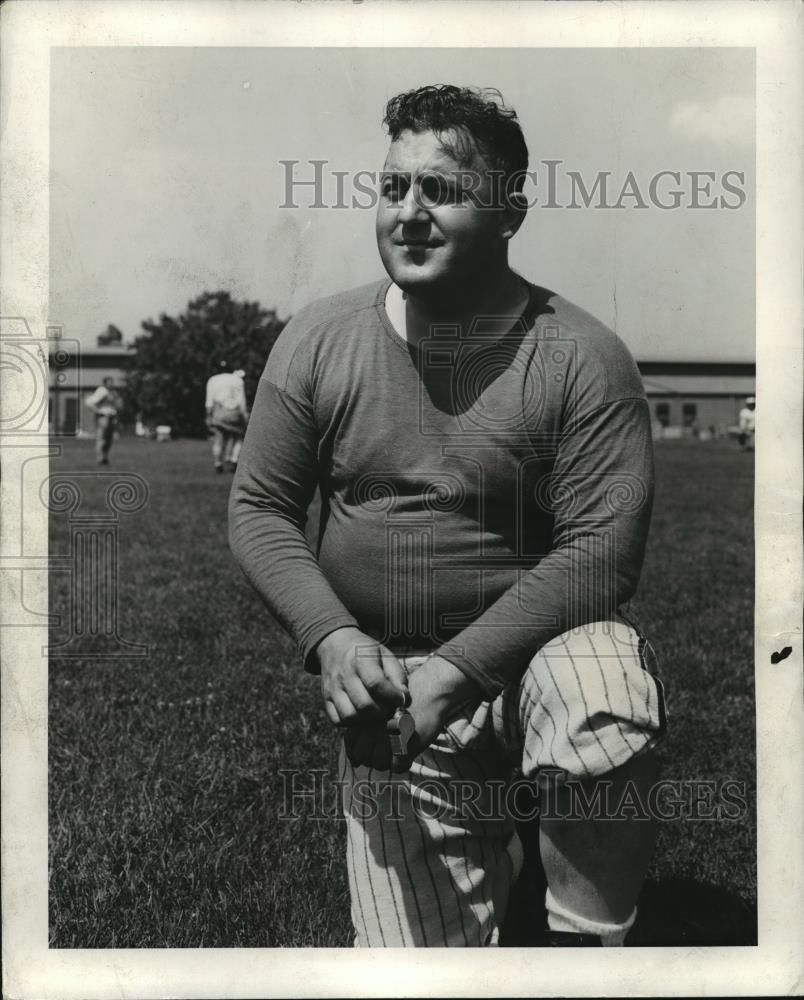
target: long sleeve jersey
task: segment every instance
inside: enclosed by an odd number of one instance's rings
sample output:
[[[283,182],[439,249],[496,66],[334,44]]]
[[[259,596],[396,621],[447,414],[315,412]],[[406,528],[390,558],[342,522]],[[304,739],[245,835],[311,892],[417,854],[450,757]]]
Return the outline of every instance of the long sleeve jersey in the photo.
[[[599,321],[551,292],[531,284],[529,306],[509,333],[489,332],[482,322],[466,334],[440,327],[414,347],[395,331],[384,308],[388,279],[310,305],[293,318],[273,347],[260,382],[230,498],[230,544],[239,563],[267,605],[298,642],[306,669],[317,673],[317,642],[339,627],[354,626],[398,652],[435,652],[453,662],[491,698],[520,675],[543,643],[577,625],[607,619],[637,589],[654,495],[650,417],[639,372],[625,345]],[[322,497],[317,551],[305,539],[306,514],[317,487]]]

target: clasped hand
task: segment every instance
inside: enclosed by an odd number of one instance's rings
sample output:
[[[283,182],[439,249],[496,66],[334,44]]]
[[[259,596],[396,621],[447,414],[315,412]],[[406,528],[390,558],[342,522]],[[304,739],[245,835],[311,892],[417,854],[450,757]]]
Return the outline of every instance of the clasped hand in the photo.
[[[379,770],[407,771],[412,759],[433,742],[458,704],[475,695],[478,702],[482,699],[481,693],[456,666],[441,657],[433,656],[409,678],[397,657],[385,647],[356,628],[341,628],[326,636],[317,648],[321,671],[321,688],[327,715],[333,724],[344,730],[346,752],[353,766],[366,766]],[[407,700],[417,729],[410,742],[408,757],[404,760],[392,758],[386,723]]]

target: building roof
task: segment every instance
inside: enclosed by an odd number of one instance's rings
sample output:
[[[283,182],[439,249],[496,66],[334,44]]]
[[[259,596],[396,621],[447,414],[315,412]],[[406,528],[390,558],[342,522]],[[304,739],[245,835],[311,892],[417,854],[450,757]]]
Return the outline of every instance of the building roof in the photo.
[[[694,376],[698,377],[709,376],[727,376],[756,377],[756,362],[715,361],[675,361],[641,361],[637,362],[639,370],[643,376]]]
[[[755,393],[756,381],[753,376],[676,376],[672,375],[649,377],[643,375],[643,382],[646,392],[651,396],[663,395],[668,396],[746,396]]]
[[[132,353],[135,349],[133,344],[99,346],[79,346],[79,352],[82,357],[91,356],[123,356]],[[62,344],[57,340],[51,342],[50,353],[52,354],[61,348]],[[69,343],[76,343],[74,340]]]

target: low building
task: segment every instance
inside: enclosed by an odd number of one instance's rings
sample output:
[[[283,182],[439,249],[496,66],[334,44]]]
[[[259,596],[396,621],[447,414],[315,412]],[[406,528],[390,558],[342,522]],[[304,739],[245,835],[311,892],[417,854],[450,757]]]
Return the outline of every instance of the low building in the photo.
[[[63,435],[94,431],[94,419],[92,411],[86,406],[85,399],[108,377],[112,377],[116,385],[122,386],[132,357],[132,348],[120,346],[99,347],[82,349],[76,353],[54,346],[49,355],[49,423],[51,430]]]
[[[756,380],[756,367],[754,362],[675,362],[647,361],[638,363],[650,404],[651,413],[657,437],[663,436],[660,430],[670,429],[685,435],[708,433],[714,436],[724,436],[737,426],[739,413],[747,396],[755,394]]]
[[[703,431],[722,437],[737,425],[739,412],[747,395],[755,394],[755,364],[750,362],[679,362],[645,361],[638,363],[648,397],[657,438],[668,428],[676,435],[693,435]],[[61,434],[77,433],[80,429],[91,430],[94,425],[91,413],[84,401],[101,383],[106,376],[111,376],[118,385],[123,385],[133,349],[124,347],[97,347],[82,350],[79,356],[53,349],[50,354],[50,425]]]

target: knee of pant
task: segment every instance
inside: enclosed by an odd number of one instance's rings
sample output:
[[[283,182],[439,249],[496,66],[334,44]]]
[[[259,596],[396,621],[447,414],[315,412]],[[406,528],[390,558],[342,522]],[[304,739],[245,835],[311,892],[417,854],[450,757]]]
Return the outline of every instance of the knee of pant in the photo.
[[[640,675],[644,669],[655,674],[654,654],[642,636],[631,626],[619,619],[614,619],[586,624],[558,635],[542,647],[530,662],[526,675],[541,688],[562,690],[568,685],[572,692],[579,683],[583,685],[588,674],[596,680],[600,672],[629,675],[634,666]]]
[[[543,646],[532,659],[525,674],[525,680],[539,692],[555,695],[574,694],[588,672],[597,669],[597,664],[617,655],[617,633],[618,623],[606,621],[585,625],[558,635]]]
[[[520,717],[530,767],[556,767],[578,778],[605,773],[658,741],[666,728],[663,692],[646,655],[645,640],[633,629],[620,622],[598,622],[560,635],[543,647],[530,663],[520,690]]]

